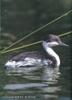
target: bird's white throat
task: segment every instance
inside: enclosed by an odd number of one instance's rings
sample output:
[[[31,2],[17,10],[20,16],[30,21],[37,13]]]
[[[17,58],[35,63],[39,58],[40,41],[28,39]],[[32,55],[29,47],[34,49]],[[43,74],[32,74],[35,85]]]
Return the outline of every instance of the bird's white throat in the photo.
[[[44,41],[43,40],[42,46],[43,44],[43,47],[48,54],[49,54],[52,58],[53,56],[56,61],[55,66],[58,67],[60,66],[60,59],[58,55],[51,47],[55,45],[55,42],[50,43],[52,42],[48,43]],[[58,45],[57,43],[56,45]],[[53,43],[53,44],[52,45],[52,43]]]

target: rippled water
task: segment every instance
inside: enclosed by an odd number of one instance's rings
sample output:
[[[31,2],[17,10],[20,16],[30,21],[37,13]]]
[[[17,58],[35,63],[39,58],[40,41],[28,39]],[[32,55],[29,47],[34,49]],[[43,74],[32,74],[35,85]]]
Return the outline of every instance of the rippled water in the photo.
[[[9,96],[14,96],[11,98],[16,98],[14,97],[17,96],[23,96],[21,97],[16,97],[17,98],[25,98],[33,100],[35,99],[35,100],[39,99],[37,100],[49,100],[47,99],[52,100],[70,100],[70,91],[71,93],[70,88],[70,65],[69,61],[70,62],[69,54],[68,52],[67,56],[65,52],[62,57],[61,55],[61,59],[63,59],[62,63],[59,70],[58,71],[57,73],[56,70],[57,69],[53,69],[49,68],[46,66],[42,68],[42,67],[39,68],[35,67],[30,69],[26,68],[22,68],[6,70],[4,67],[4,63],[5,63],[7,58],[3,58],[5,57],[2,58],[6,60],[2,63],[1,68],[2,66],[2,68],[0,72],[0,95],[3,97],[0,99],[4,99],[5,96],[7,99],[8,100],[9,98]],[[69,51],[69,49],[66,50]],[[63,52],[65,51],[64,49]],[[25,97],[26,96],[28,97]]]

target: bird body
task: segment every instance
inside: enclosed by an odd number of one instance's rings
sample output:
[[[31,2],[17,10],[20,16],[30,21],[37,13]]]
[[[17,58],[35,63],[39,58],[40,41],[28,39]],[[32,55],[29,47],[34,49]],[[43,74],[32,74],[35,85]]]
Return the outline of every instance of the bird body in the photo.
[[[44,52],[38,51],[25,52],[18,54],[20,55],[15,56],[9,60],[7,62],[5,65],[7,68],[12,68],[27,67],[27,68],[30,67],[43,66],[47,66],[50,67],[48,66],[52,67],[51,66],[55,67],[59,67],[60,65],[60,59],[58,55],[53,49],[54,46],[62,45],[63,46],[68,46],[62,42],[61,41],[59,37],[55,35],[50,34],[48,38],[47,39],[42,41],[42,46],[44,50]]]

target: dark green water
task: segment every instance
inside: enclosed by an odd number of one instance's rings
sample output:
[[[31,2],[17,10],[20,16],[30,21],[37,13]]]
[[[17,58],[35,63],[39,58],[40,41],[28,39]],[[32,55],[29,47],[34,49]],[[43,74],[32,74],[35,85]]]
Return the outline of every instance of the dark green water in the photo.
[[[59,53],[60,53],[61,60],[61,64],[59,72],[60,72],[60,75],[56,75],[56,77],[51,80],[49,80],[48,74],[47,71],[46,73],[47,69],[46,70],[41,68],[41,69],[28,73],[24,73],[23,69],[19,70],[12,70],[8,71],[4,69],[4,64],[7,60],[8,54],[7,55],[2,57],[2,61],[0,69],[0,97],[1,95],[3,100],[6,96],[7,100],[10,98],[11,95],[11,98],[16,98],[21,99],[19,98],[23,99],[22,98],[26,99],[27,97],[27,100],[31,99],[31,100],[33,99],[38,100],[36,99],[41,100],[48,100],[46,99],[53,100],[70,100],[70,92],[71,94],[70,87],[70,73],[71,69],[70,62],[70,53],[69,48],[60,48],[56,51]],[[14,88],[13,90],[11,89],[6,89],[3,87],[10,84],[15,84],[16,86],[11,88]],[[17,85],[20,84],[21,87],[21,84],[24,84],[24,87],[16,90],[14,90]],[[40,87],[43,83],[45,86]],[[31,83],[32,85],[32,86],[30,85]],[[28,84],[27,86],[25,85]],[[35,86],[33,85],[36,84]],[[51,77],[52,79],[52,76]],[[18,97],[19,96],[21,97]]]
[[[41,68],[35,71],[29,73],[25,73],[23,69],[18,69],[7,71],[4,67],[4,65],[8,59],[12,56],[24,51],[29,51],[41,49],[41,45],[36,45],[26,48],[12,52],[0,55],[0,97],[1,95],[0,100],[14,100],[12,99],[19,100],[62,100],[71,100],[71,90],[70,88],[71,84],[71,80],[70,76],[71,68],[70,62],[71,62],[70,54],[71,42],[71,35],[67,35],[67,36],[61,38],[63,42],[64,42],[70,46],[68,47],[58,47],[54,48],[60,57],[61,61],[61,64],[59,70],[60,74],[55,76],[56,77],[51,76],[51,81],[48,76],[50,74],[48,73],[49,69],[47,69]],[[71,0],[66,1],[64,0],[55,0],[57,1],[49,0],[26,0],[22,1],[18,0],[3,0],[1,3],[1,16],[0,21],[1,19],[0,35],[1,39],[0,40],[0,50],[2,50],[6,47],[10,45],[14,42],[18,40],[27,34],[36,29],[46,24],[52,20],[58,17],[69,10],[71,5]],[[58,35],[62,33],[64,33],[71,30],[71,17],[70,15],[66,17],[65,17],[59,21],[49,26],[37,33],[23,41],[15,46],[13,47],[18,47],[18,46],[36,41],[40,40],[47,36],[50,33],[56,34]],[[15,88],[19,83],[19,85],[17,90],[13,89],[5,89],[5,87],[10,85],[10,84],[14,85],[15,83]],[[20,88],[19,87],[20,86],[22,86],[23,84],[23,88]],[[14,88],[14,86],[11,87]]]

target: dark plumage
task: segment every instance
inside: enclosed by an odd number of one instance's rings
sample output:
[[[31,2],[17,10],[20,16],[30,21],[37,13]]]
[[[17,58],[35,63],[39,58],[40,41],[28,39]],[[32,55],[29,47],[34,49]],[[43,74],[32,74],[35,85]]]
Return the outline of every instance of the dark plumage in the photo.
[[[27,57],[29,57],[37,59],[41,58],[44,59],[46,58],[45,54],[45,52],[43,56],[42,52],[36,51],[32,51],[30,52],[25,52],[21,53],[16,56],[12,58],[11,59],[11,60],[16,61],[25,61],[23,60]]]

